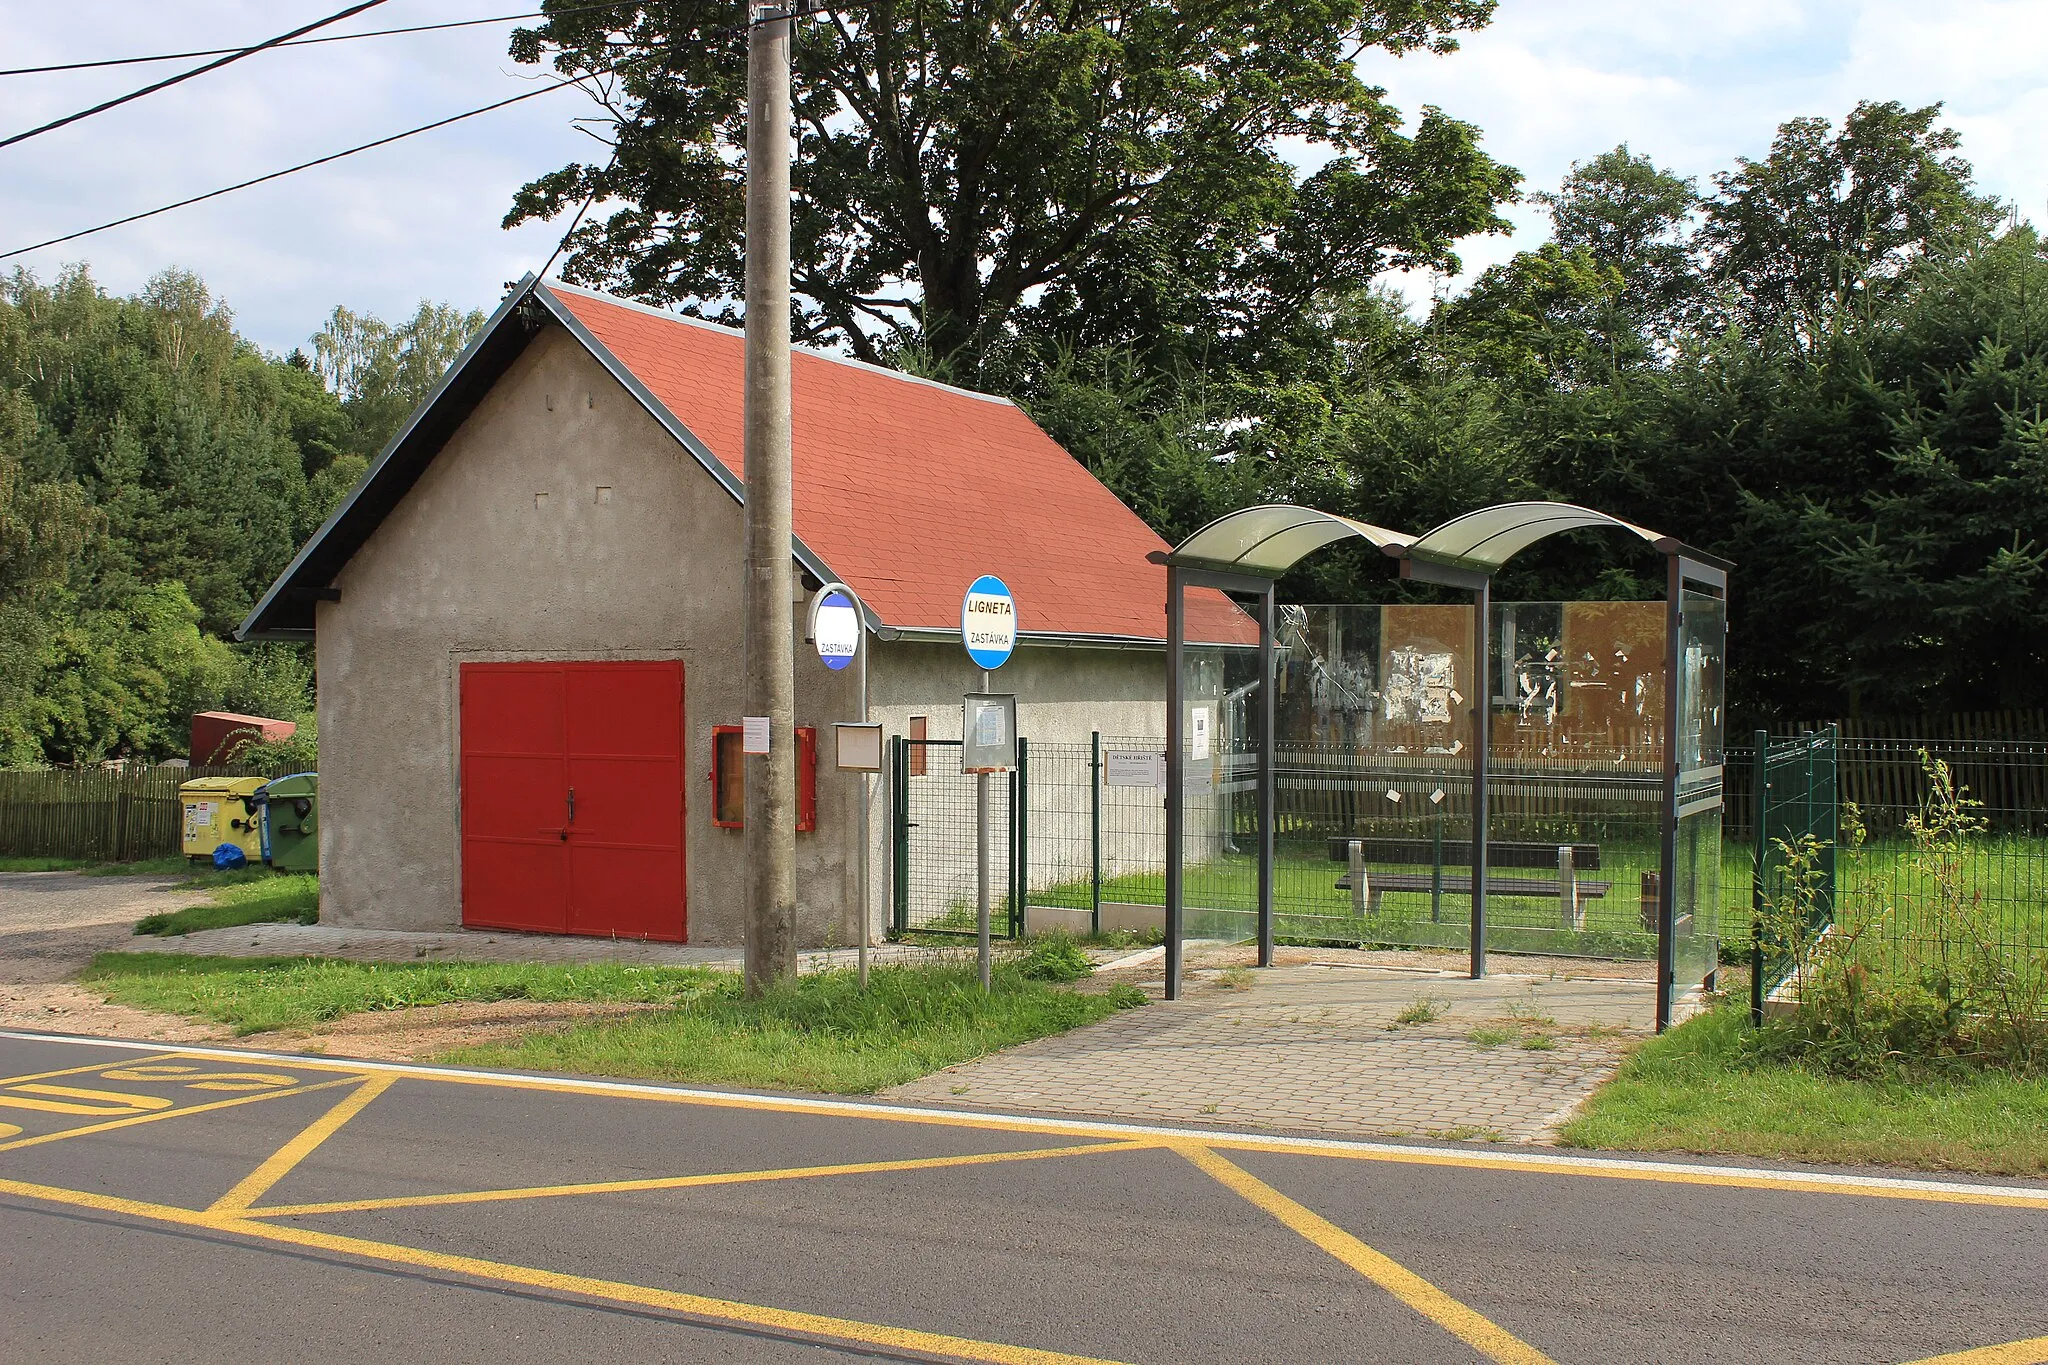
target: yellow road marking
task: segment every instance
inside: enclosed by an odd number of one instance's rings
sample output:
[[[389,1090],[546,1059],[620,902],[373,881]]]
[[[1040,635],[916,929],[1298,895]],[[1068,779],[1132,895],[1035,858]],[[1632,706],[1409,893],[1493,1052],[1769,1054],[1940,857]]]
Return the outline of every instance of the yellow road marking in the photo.
[[[97,1116],[118,1115],[132,1115],[143,1111],[142,1107],[127,1105],[90,1105],[74,1102],[13,1096],[0,1094],[0,1107],[58,1114]]]
[[[247,1208],[267,1192],[319,1146],[395,1083],[396,1077],[389,1074],[373,1074],[361,1082],[359,1086],[279,1149],[211,1206],[211,1212],[239,1211]]]
[[[610,1193],[624,1193],[801,1179],[842,1175],[935,1169],[1157,1148],[1157,1144],[1145,1142],[1117,1142],[995,1153],[983,1153],[937,1157],[572,1184],[510,1188],[416,1196],[402,1196],[286,1206],[240,1207],[245,1216],[266,1218],[464,1204]]]
[[[1914,1362],[1911,1365],[2043,1365],[2048,1362],[2048,1335],[2030,1339],[1943,1355]]]
[[[345,1254],[388,1264],[411,1266],[612,1302],[667,1310],[710,1322],[764,1328],[828,1340],[859,1343],[995,1365],[1118,1365],[1102,1359],[782,1309],[569,1274],[254,1221],[238,1216],[199,1211],[0,1178],[0,1193]]]
[[[1540,1165],[1480,1154],[1465,1155],[1422,1151],[1367,1150],[1310,1144],[1283,1144],[1230,1136],[1203,1140],[1204,1145],[1217,1149],[1503,1171],[1514,1174],[1555,1175],[1839,1195],[2048,1210],[2048,1189],[2037,1195],[1992,1191],[1981,1193],[1954,1189],[1846,1185],[1787,1176],[1762,1176],[1739,1173],[1645,1169],[1632,1163],[1589,1160]]]
[[[9,1123],[0,1122],[0,1138],[11,1137],[24,1131],[20,1126]]]
[[[1551,1358],[1341,1228],[1304,1207],[1215,1152],[1197,1144],[1183,1143],[1172,1148],[1213,1178],[1385,1290],[1491,1360],[1507,1365],[1555,1365]]]
[[[16,1085],[23,1082],[36,1081],[100,1071],[107,1068],[132,1065],[128,1063],[112,1063],[103,1059],[86,1065],[26,1074],[0,1079],[0,1087]],[[146,1059],[150,1061],[173,1060],[188,1054],[180,1052],[168,1052]]]
[[[361,1077],[351,1076],[292,1089],[245,1095],[230,1099],[116,1119],[0,1143],[0,1153],[52,1142],[101,1133],[143,1124],[208,1112],[295,1095],[300,1095],[347,1085]]]
[[[1482,1154],[1380,1149],[1310,1142],[1275,1143],[1248,1136],[1203,1134],[1198,1142],[1214,1150],[1249,1151],[1498,1171],[1532,1176],[1555,1175],[2003,1207],[2048,1209],[2048,1190],[2039,1194],[1831,1183],[1791,1176],[1650,1169],[1634,1162],[1585,1160],[1541,1164]],[[394,1067],[387,1074],[434,1082],[723,1108],[905,1123],[1167,1145],[1197,1138],[1165,1133],[1154,1139],[1132,1126],[1059,1121],[1014,1122],[992,1115],[891,1111],[887,1106],[783,1101],[765,1097],[624,1090],[601,1083]],[[331,1060],[250,1054],[251,1060],[288,1065],[294,1069],[365,1074],[362,1068]],[[169,1056],[216,1060],[237,1055],[223,1050],[189,1049]],[[76,1070],[93,1070],[110,1064],[102,1062]]]
[[[102,1105],[110,1104],[129,1111],[144,1111],[168,1108],[175,1104],[173,1100],[165,1097],[37,1083],[12,1086],[7,1093],[11,1094],[17,1092],[95,1102]]]
[[[101,1073],[103,1078],[117,1080],[169,1081],[191,1089],[238,1092],[287,1086],[295,1083],[296,1077],[272,1072],[244,1071],[203,1071],[197,1066],[151,1064],[147,1065],[113,1069]]]

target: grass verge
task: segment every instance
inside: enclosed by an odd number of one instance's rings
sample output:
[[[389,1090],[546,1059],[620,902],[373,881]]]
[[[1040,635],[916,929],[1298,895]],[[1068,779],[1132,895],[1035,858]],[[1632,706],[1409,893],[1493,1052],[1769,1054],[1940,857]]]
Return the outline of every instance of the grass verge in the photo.
[[[213,891],[211,902],[147,916],[135,924],[136,935],[176,936],[209,929],[279,921],[307,924],[318,922],[319,882],[314,874],[278,874],[258,869],[234,873],[208,873],[195,877],[188,885]]]
[[[461,1002],[507,1000],[621,1002],[672,1004],[723,985],[730,975],[702,968],[637,967],[606,963],[575,966],[544,964],[359,963],[332,959],[208,957],[144,952],[99,954],[79,979],[117,1003],[225,1024],[240,1034],[316,1026],[350,1014]]]
[[[76,858],[0,855],[0,872],[74,871],[87,876],[154,876],[213,875],[210,865],[177,855],[123,862],[101,861]]]
[[[1133,987],[1087,995],[1026,978],[1014,969],[998,971],[986,996],[972,966],[885,966],[874,970],[864,995],[851,971],[811,974],[755,1000],[744,999],[734,978],[725,990],[699,997],[675,1009],[537,1034],[512,1043],[457,1050],[443,1059],[456,1064],[844,1093],[869,1093],[1017,1044],[1085,1025],[1144,999]]]
[[[462,1049],[439,1059],[457,1064],[842,1093],[867,1093],[1009,1046],[1086,1024],[1144,999],[1133,987],[1088,995],[1028,978],[1013,965],[999,970],[986,997],[971,965],[878,966],[864,994],[850,970],[810,974],[757,1000],[746,1000],[736,974],[701,968],[514,964],[367,964],[315,959],[234,959],[142,954],[101,954],[81,979],[117,1003],[224,1023],[242,1034],[317,1025],[350,1013],[466,1001],[504,1000],[634,1002],[661,1007],[642,1014],[542,1032],[508,1043]]]
[[[1748,1022],[1744,1010],[1726,1008],[1704,1015],[1642,1045],[1559,1135],[1563,1145],[1624,1150],[1717,1153],[1847,1164],[1893,1164],[1927,1169],[2022,1175],[2048,1174],[2048,1082],[1990,1073],[1926,1083],[1862,1081],[1826,1077],[1798,1066],[1755,1062],[1741,1056],[1740,1041]]]

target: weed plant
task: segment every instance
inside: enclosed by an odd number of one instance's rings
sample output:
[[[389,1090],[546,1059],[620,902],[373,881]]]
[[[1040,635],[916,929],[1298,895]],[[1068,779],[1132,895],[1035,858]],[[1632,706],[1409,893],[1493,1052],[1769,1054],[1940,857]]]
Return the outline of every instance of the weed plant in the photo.
[[[2048,949],[1967,875],[1974,846],[1987,832],[1978,801],[1957,785],[1947,765],[1921,752],[1929,798],[1906,825],[1911,844],[1903,878],[1845,877],[1851,889],[1830,906],[1824,864],[1827,846],[1809,836],[1777,843],[1780,868],[1766,892],[1758,933],[1769,957],[1789,969],[1790,1009],[1752,1033],[1744,1050],[1758,1061],[1795,1061],[1826,1074],[1857,1078],[1920,1077],[1961,1069],[1999,1069],[2020,1077],[2048,1075]],[[1864,845],[1862,826],[1852,807],[1845,813],[1842,855],[1853,865]]]
[[[1033,940],[1027,950],[1018,961],[1018,970],[1028,980],[1065,983],[1078,980],[1091,974],[1093,970],[1092,962],[1070,934],[1056,930]]]

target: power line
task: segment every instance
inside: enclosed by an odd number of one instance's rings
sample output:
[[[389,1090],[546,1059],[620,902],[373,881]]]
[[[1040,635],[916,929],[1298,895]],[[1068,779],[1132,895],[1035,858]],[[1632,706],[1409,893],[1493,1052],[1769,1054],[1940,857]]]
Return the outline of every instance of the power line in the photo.
[[[0,252],[0,261],[115,228],[272,181],[437,129],[532,98],[576,85],[577,80],[614,73],[634,63],[667,55],[664,50],[635,55],[594,70],[467,111],[225,187],[23,247]],[[744,25],[700,34],[699,41],[709,41],[746,31]]]
[[[479,26],[535,18],[552,18],[566,14],[619,8],[637,4],[639,0],[610,0],[610,2],[473,19],[296,39],[268,44],[272,47],[311,45]],[[223,48],[106,59],[99,59],[0,70],[0,77],[103,68],[225,55],[245,49]]]
[[[384,3],[386,0],[360,0],[354,4],[334,14],[261,43],[237,50],[217,60],[164,79],[150,85],[34,128],[0,140],[0,149],[65,126],[217,69],[248,56],[271,48]]]
[[[0,253],[1,260],[77,239],[232,193],[399,141],[573,85],[573,80],[559,82],[338,152],[153,209],[133,214],[93,227]]]
[[[544,279],[548,270],[563,251],[602,192],[602,179],[617,164],[616,150],[611,161],[597,179],[599,183],[595,184],[548,258],[534,275],[536,279]]]

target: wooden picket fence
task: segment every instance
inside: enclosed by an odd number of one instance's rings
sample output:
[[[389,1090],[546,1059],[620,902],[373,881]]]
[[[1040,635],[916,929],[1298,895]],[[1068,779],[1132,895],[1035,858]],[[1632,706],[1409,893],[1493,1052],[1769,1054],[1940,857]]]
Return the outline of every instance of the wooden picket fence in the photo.
[[[177,854],[182,846],[182,808],[178,796],[180,785],[199,777],[267,775],[245,768],[160,768],[0,771],[0,856],[43,857],[94,860],[129,861]]]
[[[1905,818],[1917,811],[1927,795],[1920,751],[1947,764],[1959,784],[1982,805],[1980,812],[1995,833],[2048,834],[2048,711],[2036,709],[1917,717],[1866,717],[1838,722],[1840,798],[1856,804],[1873,830],[1883,832],[1902,826]],[[1788,736],[1821,729],[1821,724],[1803,722],[1772,727],[1775,735]]]

